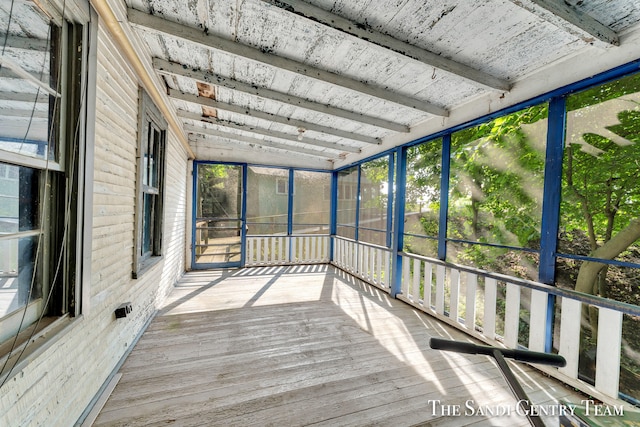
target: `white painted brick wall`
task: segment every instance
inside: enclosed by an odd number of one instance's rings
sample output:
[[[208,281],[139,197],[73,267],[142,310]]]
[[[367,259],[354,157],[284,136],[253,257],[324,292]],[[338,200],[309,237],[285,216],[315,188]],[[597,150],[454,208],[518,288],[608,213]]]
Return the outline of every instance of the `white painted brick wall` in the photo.
[[[91,292],[90,311],[82,318],[74,321],[73,327],[40,356],[9,380],[0,393],[0,426],[72,426],[77,420],[134,339],[184,270],[187,169],[187,154],[175,136],[169,133],[164,230],[164,259],[136,281],[131,278],[133,255],[138,101],[138,83],[136,77],[104,29],[99,30],[97,111],[94,184],[92,263],[91,284],[85,284],[85,291]],[[128,301],[132,302],[133,312],[125,319],[114,320],[113,310],[120,304]]]

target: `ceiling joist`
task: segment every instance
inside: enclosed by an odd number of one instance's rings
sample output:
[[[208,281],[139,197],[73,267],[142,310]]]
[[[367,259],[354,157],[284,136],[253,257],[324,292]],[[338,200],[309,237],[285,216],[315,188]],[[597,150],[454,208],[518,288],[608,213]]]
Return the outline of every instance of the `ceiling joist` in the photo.
[[[523,8],[568,33],[576,36],[589,43],[603,47],[614,46],[620,46],[620,41],[618,35],[612,30],[585,13],[572,6],[563,0],[509,0],[513,3]]]
[[[448,110],[442,107],[432,103],[415,99],[407,96],[376,87],[354,79],[289,59],[264,52],[259,49],[244,45],[206,33],[201,30],[187,26],[133,9],[128,8],[128,18],[131,23],[148,29],[192,42],[205,47],[219,50],[277,68],[291,72],[374,97],[438,116],[448,116]]]
[[[507,81],[490,75],[458,62],[443,57],[435,53],[428,51],[374,30],[360,23],[352,21],[300,0],[260,0],[266,3],[275,6],[323,25],[400,54],[428,65],[458,76],[487,88],[502,91],[508,91],[512,85]]]
[[[301,120],[294,119],[256,110],[253,110],[236,105],[215,100],[210,98],[197,96],[192,94],[186,94],[169,88],[168,93],[171,98],[200,105],[214,108],[246,116],[253,117],[282,124],[335,136],[372,144],[379,144],[380,140],[376,138],[344,131]]]
[[[389,121],[376,117],[353,112],[284,93],[246,83],[221,75],[201,70],[195,70],[185,65],[154,57],[153,66],[159,73],[190,78],[198,81],[221,86],[236,91],[307,109],[313,111],[353,121],[399,132],[409,132],[409,126]]]
[[[301,134],[302,138],[283,132],[269,130],[257,127],[240,124],[218,119],[214,117],[208,117],[182,110],[178,110],[178,116],[185,119],[204,122],[228,128],[261,135],[268,137],[283,139],[297,143],[302,143],[315,146],[333,149],[344,152],[355,153],[360,153],[361,149],[357,147],[342,145],[335,143],[311,138]]]
[[[320,151],[309,148],[294,146],[284,143],[235,134],[213,129],[202,128],[190,125],[185,125],[185,131],[189,132],[193,134],[198,134],[208,136],[205,138],[190,138],[191,141],[195,140],[200,142],[204,142],[215,147],[216,143],[210,136],[229,139],[233,141],[256,146],[268,147],[283,150],[289,153],[293,152],[329,159],[336,159],[340,158],[340,154],[332,151]]]

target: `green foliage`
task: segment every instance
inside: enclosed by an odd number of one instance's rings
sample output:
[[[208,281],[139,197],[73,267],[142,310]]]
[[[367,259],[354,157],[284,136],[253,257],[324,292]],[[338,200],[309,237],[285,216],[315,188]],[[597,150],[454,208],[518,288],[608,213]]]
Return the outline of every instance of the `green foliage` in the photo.
[[[591,251],[604,244],[628,225],[631,220],[640,216],[640,171],[640,112],[636,101],[627,100],[632,109],[617,112],[618,124],[607,126],[603,133],[586,132],[573,136],[573,144],[568,145],[565,154],[563,184],[562,213],[562,226],[569,236],[581,230],[589,237]],[[626,79],[593,89],[577,96],[578,100],[572,100],[571,105],[586,105],[585,109],[595,110],[596,114],[588,115],[576,110],[570,118],[576,122],[577,130],[597,128],[597,123],[590,123],[586,116],[598,119],[621,105],[612,103],[599,104],[603,100],[607,100],[627,94],[629,89],[640,90],[640,78],[636,77],[632,80]]]
[[[547,117],[547,104],[532,107],[456,133],[452,135],[451,175],[450,179],[451,197],[450,213],[461,220],[450,222],[449,235],[475,241],[527,247],[535,245],[539,238],[541,217],[541,200],[545,154],[543,139],[546,123],[539,122]]]

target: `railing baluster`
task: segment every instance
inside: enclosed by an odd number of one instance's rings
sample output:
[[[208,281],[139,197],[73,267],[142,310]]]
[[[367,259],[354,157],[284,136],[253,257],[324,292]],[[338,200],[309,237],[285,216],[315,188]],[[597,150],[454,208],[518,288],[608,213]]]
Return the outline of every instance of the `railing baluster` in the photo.
[[[317,261],[317,247],[318,241],[315,235],[310,237],[311,243],[311,254],[309,260],[313,262]]]
[[[506,306],[505,315],[504,338],[504,342],[507,347],[516,348],[518,343],[520,312],[520,287],[511,283],[506,283]]]
[[[471,331],[475,331],[476,313],[476,301],[477,279],[477,275],[472,273],[466,273],[466,301],[465,324],[467,328]]]
[[[545,348],[546,336],[547,328],[548,294],[539,290],[531,289],[531,296],[530,323],[529,332],[529,349],[533,351],[544,352]]]
[[[413,259],[412,289],[411,293],[413,298],[413,302],[417,305],[419,303],[420,295],[420,280],[421,276],[420,271],[420,259]]]
[[[441,315],[444,315],[445,286],[445,276],[446,270],[445,266],[441,265],[437,265],[436,270],[436,300],[435,304],[436,308],[436,312]]]
[[[377,256],[376,265],[376,269],[377,283],[379,286],[383,286],[382,271],[382,257],[383,251],[379,249],[377,250],[376,251],[376,258]]]
[[[497,284],[496,279],[486,277],[485,282],[484,316],[483,323],[483,334],[490,339],[495,339],[496,316]]]
[[[567,362],[566,366],[558,369],[564,374],[572,378],[577,378],[578,374],[579,355],[580,347],[580,335],[582,302],[568,298],[561,298],[562,303],[561,310],[560,340],[559,343],[559,354],[565,358]]]
[[[254,264],[253,253],[253,247],[254,239],[250,238],[247,238],[247,251],[246,264],[248,265],[252,265]]]
[[[390,278],[391,274],[390,270],[391,260],[392,253],[388,252],[387,251],[385,257],[384,276],[384,280],[385,286],[388,290],[391,286]]]
[[[609,396],[614,398],[618,398],[619,387],[621,348],[622,324],[623,316],[621,312],[605,308],[599,308],[598,317],[597,351],[596,362],[596,376],[595,381],[596,389]]]
[[[460,277],[460,271],[454,268],[450,268],[450,302],[449,317],[458,323],[459,313],[459,299]]]
[[[362,275],[366,280],[370,280],[369,269],[369,255],[370,247],[366,246],[363,246],[362,249],[363,249],[362,256]]]
[[[370,278],[372,282],[378,284],[378,282],[376,278],[376,271],[375,256],[378,251],[377,249],[373,248],[370,249],[369,258]]]
[[[263,255],[262,246],[263,238],[259,237],[257,238],[256,239],[256,262],[257,264],[261,264]]]
[[[410,293],[410,261],[408,258],[404,258],[402,264],[402,271],[403,269],[402,279],[401,290],[404,295],[408,297]]]
[[[423,306],[428,309],[432,308],[431,307],[432,279],[432,264],[428,262],[424,262],[424,276],[423,299]]]

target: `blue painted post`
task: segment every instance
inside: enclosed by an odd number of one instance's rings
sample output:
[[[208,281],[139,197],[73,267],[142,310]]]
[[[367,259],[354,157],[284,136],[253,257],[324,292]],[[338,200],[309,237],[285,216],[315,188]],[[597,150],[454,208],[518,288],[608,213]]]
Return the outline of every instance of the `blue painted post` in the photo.
[[[240,265],[244,267],[246,263],[246,241],[247,229],[246,225],[247,195],[248,171],[248,166],[245,164],[241,165],[242,175],[242,190],[241,213],[240,223],[241,229],[241,256]]]
[[[390,153],[388,157],[388,166],[387,195],[387,212],[386,235],[386,246],[391,248],[392,242],[393,213],[394,203],[394,180],[395,162],[395,158],[394,153]]]
[[[357,241],[359,240],[359,225],[360,221],[359,221],[361,194],[361,163],[358,167],[356,194],[356,198],[355,221],[355,236],[354,240]]]
[[[390,285],[390,294],[394,299],[401,291],[402,269],[402,257],[399,253],[403,250],[404,242],[404,227],[406,184],[406,147],[398,147],[395,152],[397,165],[396,182],[395,203],[394,225],[395,241],[392,250],[392,279]]]
[[[191,265],[192,269],[195,269],[195,262],[196,258],[195,254],[196,250],[196,231],[197,201],[199,188],[198,185],[198,166],[201,162],[193,160],[192,166],[193,164],[192,175],[192,220],[191,233],[192,237],[191,258]]]
[[[551,99],[549,106],[547,141],[544,178],[544,186],[542,212],[540,254],[539,281],[543,283],[553,285],[555,280],[557,241],[560,217],[560,203],[562,187],[562,168],[566,122],[566,104],[564,96]],[[547,314],[545,351],[552,351],[555,297],[549,294]]]
[[[291,235],[293,234],[293,199],[295,190],[294,185],[294,169],[289,169],[288,185],[288,189],[287,193],[288,197],[287,223],[287,235],[286,239],[291,239]],[[292,245],[288,244],[289,249],[287,254],[287,258],[290,263],[292,260]]]
[[[331,186],[330,199],[330,229],[329,252],[329,258],[330,262],[334,261],[334,237],[336,236],[337,228],[337,208],[338,186],[338,172],[332,172]]]
[[[451,146],[451,134],[445,134],[442,139],[441,175],[440,188],[440,207],[439,216],[438,239],[438,259],[445,261],[447,250],[446,246],[447,230],[447,225],[449,198],[449,189]]]

